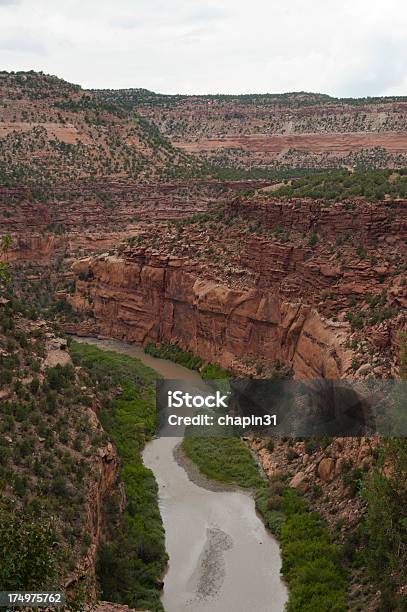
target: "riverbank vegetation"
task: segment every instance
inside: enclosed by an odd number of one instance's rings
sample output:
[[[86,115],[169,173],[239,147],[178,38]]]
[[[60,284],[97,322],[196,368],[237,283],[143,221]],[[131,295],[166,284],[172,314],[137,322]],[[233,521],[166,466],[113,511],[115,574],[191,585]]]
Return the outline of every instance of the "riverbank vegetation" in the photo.
[[[346,592],[345,571],[342,565],[341,547],[332,543],[329,532],[320,515],[310,510],[307,504],[296,491],[287,486],[281,478],[271,481],[270,486],[258,489],[256,493],[256,505],[270,531],[279,538],[282,558],[282,573],[289,587],[289,600],[286,608],[287,612],[311,612],[327,610],[341,612],[346,610],[345,597]]]
[[[198,371],[203,379],[223,379],[228,377],[229,373],[216,364],[210,363],[206,363],[200,357],[189,351],[184,351],[176,344],[166,343],[165,342],[158,344],[150,343],[146,345],[144,351],[151,356],[172,361],[189,369]]]
[[[309,509],[305,501],[280,478],[268,484],[261,478],[258,467],[248,448],[239,438],[214,438],[185,436],[182,447],[188,457],[194,461],[202,473],[218,481],[252,489],[255,495],[256,507],[263,517],[266,526],[280,541],[282,560],[282,573],[289,586],[289,599],[286,612],[312,612],[329,610],[333,612],[345,612],[346,575],[341,562],[341,548],[332,543],[328,530],[320,516]]]
[[[164,532],[157,502],[157,486],[152,472],[142,464],[141,452],[145,443],[155,432],[155,383],[158,375],[134,358],[108,351],[103,351],[93,346],[71,341],[70,352],[75,363],[86,370],[94,384],[99,388],[102,406],[99,415],[103,427],[117,448],[122,464],[121,479],[124,484],[126,499],[124,514],[120,513],[120,492],[109,503],[105,514],[106,536],[100,547],[97,569],[103,599],[126,604],[137,609],[162,610],[160,599],[160,577],[165,569],[167,558],[165,550]]]
[[[182,445],[182,448],[185,453],[199,468],[202,473],[210,478],[221,482],[235,485],[245,488],[257,488],[263,483],[257,466],[248,448],[243,444],[239,438],[233,437],[224,437],[220,438],[208,437],[198,437],[185,435]]]

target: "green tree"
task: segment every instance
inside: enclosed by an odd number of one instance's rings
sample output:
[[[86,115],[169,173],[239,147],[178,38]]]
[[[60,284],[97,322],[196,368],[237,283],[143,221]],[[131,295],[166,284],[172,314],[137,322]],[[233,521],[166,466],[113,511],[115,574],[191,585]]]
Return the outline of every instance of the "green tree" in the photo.
[[[9,279],[9,275],[7,269],[7,264],[1,259],[9,249],[12,243],[12,240],[10,236],[6,235],[1,237],[0,242],[0,283],[6,283]]]
[[[44,589],[55,586],[56,572],[56,563],[54,551],[54,542],[55,538],[51,522],[36,518],[25,512],[2,508],[0,512],[0,585],[3,590],[11,590]]]

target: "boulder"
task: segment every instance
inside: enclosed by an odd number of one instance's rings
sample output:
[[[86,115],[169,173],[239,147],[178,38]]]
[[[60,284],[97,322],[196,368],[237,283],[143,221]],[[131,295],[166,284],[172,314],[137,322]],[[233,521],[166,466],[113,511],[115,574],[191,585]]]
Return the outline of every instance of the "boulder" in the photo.
[[[334,466],[334,461],[333,459],[329,457],[324,457],[320,462],[318,466],[318,474],[322,481],[327,481],[331,479]]]
[[[344,460],[342,457],[340,457],[336,460],[335,465],[335,475],[337,475],[341,474],[343,470]]]
[[[309,489],[309,484],[306,479],[306,475],[302,472],[297,472],[291,480],[289,484],[290,487],[294,488],[299,491],[299,492],[304,493]]]

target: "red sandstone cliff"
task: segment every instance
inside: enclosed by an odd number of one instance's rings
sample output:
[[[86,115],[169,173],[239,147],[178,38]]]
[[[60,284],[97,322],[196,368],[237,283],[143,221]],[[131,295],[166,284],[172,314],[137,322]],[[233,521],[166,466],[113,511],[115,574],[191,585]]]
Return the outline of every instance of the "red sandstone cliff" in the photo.
[[[105,255],[79,261],[73,266],[77,279],[75,295],[69,298],[74,309],[87,312],[90,318],[86,324],[86,332],[98,333],[141,343],[166,341],[174,343],[236,372],[247,372],[248,363],[282,363],[291,368],[295,377],[393,376],[397,375],[400,331],[406,328],[405,310],[407,305],[405,265],[407,229],[406,201],[397,199],[374,203],[359,200],[333,203],[328,207],[322,202],[300,199],[285,201],[260,197],[249,200],[235,199],[219,212],[183,223],[154,223],[140,231],[135,242],[143,247],[121,245],[116,256]]]
[[[75,294],[68,298],[74,309],[91,312],[95,320],[95,330],[100,334],[140,343],[167,341],[174,343],[226,368],[238,370],[248,357],[267,362],[280,362],[292,367],[294,375],[302,378],[323,376],[336,378],[344,376],[350,368],[351,352],[345,348],[348,326],[342,323],[328,322],[311,307],[303,303],[283,300],[273,291],[261,289],[235,290],[208,280],[201,279],[191,265],[179,258],[146,255],[140,251],[134,253],[131,258],[107,256],[85,259],[74,263],[74,271],[78,276]]]

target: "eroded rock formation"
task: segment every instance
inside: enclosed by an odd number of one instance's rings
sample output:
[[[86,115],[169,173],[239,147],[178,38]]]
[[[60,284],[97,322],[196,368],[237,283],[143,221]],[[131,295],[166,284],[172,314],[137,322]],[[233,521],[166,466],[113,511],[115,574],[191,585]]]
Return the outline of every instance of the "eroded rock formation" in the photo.
[[[115,255],[104,255],[79,261],[73,266],[77,279],[75,295],[68,298],[74,309],[88,313],[90,318],[84,323],[84,330],[140,343],[170,342],[237,372],[247,372],[247,362],[279,362],[291,368],[295,377],[336,377],[396,374],[400,330],[405,329],[406,283],[404,268],[406,225],[404,201],[336,203],[327,209],[322,203],[307,201],[256,201],[237,199],[227,205],[217,218],[185,224],[163,224],[152,226],[138,236],[137,243],[144,246],[121,246]]]
[[[90,312],[95,319],[95,329],[99,334],[145,344],[164,341],[174,343],[224,367],[239,370],[250,355],[260,361],[277,361],[291,366],[296,377],[342,377],[350,367],[351,354],[345,347],[347,336],[347,325],[329,322],[320,316],[315,309],[302,303],[289,302],[281,299],[274,292],[261,289],[235,290],[211,281],[201,279],[194,267],[181,259],[149,255],[140,250],[132,253],[131,257],[103,256],[81,260],[74,264],[74,270],[78,277],[75,295],[68,298],[73,308]]]
[[[74,183],[66,183],[54,188],[51,196],[46,204],[35,199],[35,194],[29,188],[15,187],[0,187],[0,215],[2,231],[10,235],[13,241],[7,256],[8,261],[31,261],[41,264],[50,263],[57,257],[100,252],[115,246],[122,240],[136,235],[139,227],[149,220],[162,221],[172,219],[181,219],[196,213],[203,213],[227,197],[234,198],[237,191],[250,188],[261,188],[270,183],[266,181],[219,181],[211,179],[143,184],[129,179],[99,179],[91,182],[82,180]]]

